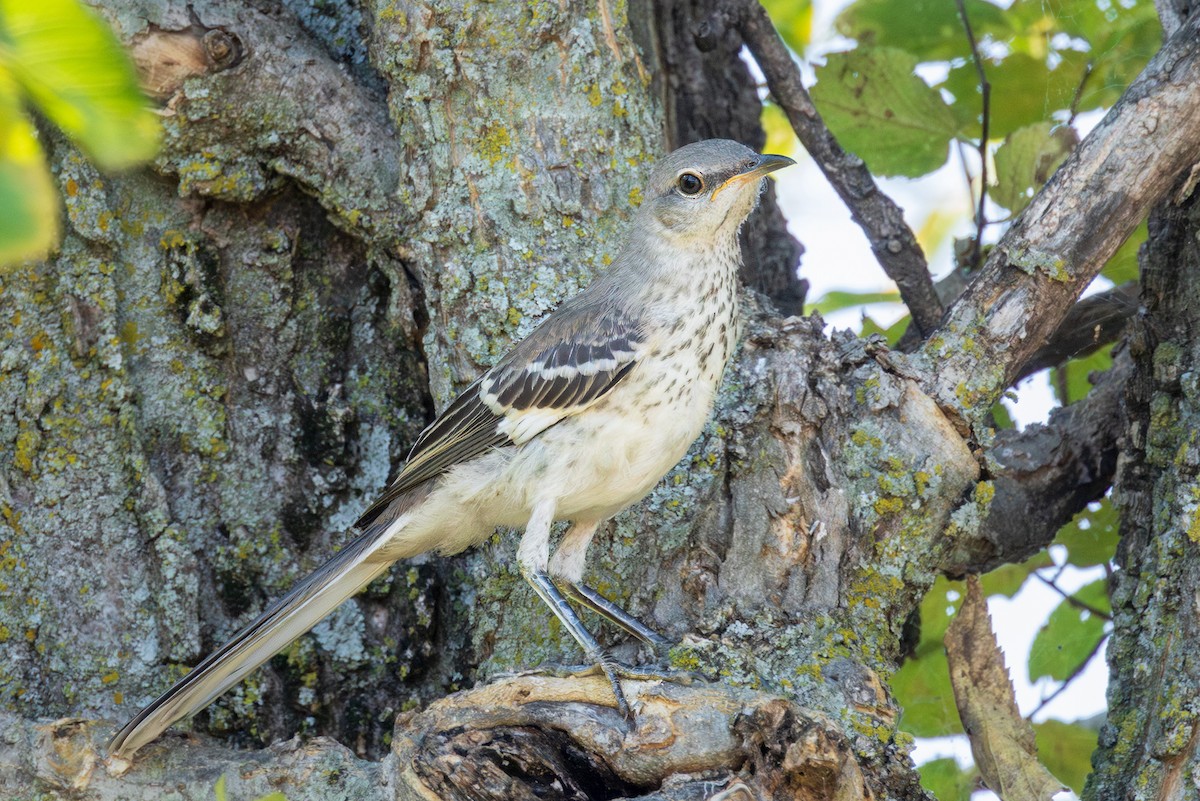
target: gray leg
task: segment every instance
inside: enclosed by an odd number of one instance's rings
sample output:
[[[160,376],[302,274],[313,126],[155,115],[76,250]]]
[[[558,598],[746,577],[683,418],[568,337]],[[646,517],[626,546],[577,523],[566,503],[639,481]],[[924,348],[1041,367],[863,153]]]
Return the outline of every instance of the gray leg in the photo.
[[[541,598],[551,609],[584,651],[586,659],[599,667],[608,679],[616,699],[619,713],[627,719],[631,717],[630,708],[619,683],[619,667],[586,629],[545,570],[525,573],[526,579]]]
[[[587,551],[600,520],[576,520],[563,537],[558,547],[549,561],[548,570],[556,585],[566,596],[616,625],[631,635],[641,640],[655,650],[670,645],[669,641],[639,621],[618,605],[605,598],[595,590],[582,583],[582,579]]]
[[[572,583],[564,579],[555,579],[555,583],[567,596],[616,625],[632,636],[637,638],[655,650],[669,648],[672,643],[667,639],[634,617],[620,606],[606,598],[593,588],[583,584]]]

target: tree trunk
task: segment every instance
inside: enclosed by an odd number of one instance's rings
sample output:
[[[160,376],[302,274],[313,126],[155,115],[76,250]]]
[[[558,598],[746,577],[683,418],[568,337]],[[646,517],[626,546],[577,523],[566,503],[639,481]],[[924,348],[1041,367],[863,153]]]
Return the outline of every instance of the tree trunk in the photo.
[[[1097,799],[1169,799],[1194,797],[1198,787],[1197,718],[1192,702],[1200,685],[1200,665],[1196,665],[1195,646],[1198,636],[1194,591],[1200,581],[1200,453],[1196,444],[1197,419],[1200,414],[1200,345],[1195,334],[1200,315],[1200,204],[1188,185],[1172,200],[1160,205],[1150,219],[1150,241],[1141,254],[1142,277],[1141,314],[1136,318],[1129,343],[1135,369],[1126,391],[1129,420],[1114,495],[1121,509],[1121,539],[1112,586],[1114,632],[1108,647],[1110,710],[1085,796]]]
[[[853,799],[922,797],[886,681],[901,659],[903,626],[936,574],[1014,558],[1046,531],[1010,543],[988,516],[994,496],[1011,490],[982,415],[1015,373],[990,308],[1029,310],[1031,330],[1053,331],[1132,215],[1076,188],[1113,147],[1085,147],[1041,201],[1070,196],[1087,224],[1055,234],[1068,242],[1100,227],[1108,237],[1052,277],[1002,248],[956,311],[972,324],[946,330],[912,358],[775,310],[798,310],[804,291],[773,203],[747,226],[747,283],[769,297],[747,294],[748,329],[705,434],[646,500],[616,517],[592,546],[589,582],[680,643],[668,656],[678,680],[628,680],[636,720],[623,721],[602,678],[516,670],[575,662],[579,654],[517,574],[510,532],[467,554],[405,562],[195,719],[195,735],[171,734],[146,749],[124,776],[104,764],[103,742],[111,730],[332,551],[433,413],[553,308],[605,268],[636,205],[647,165],[674,144],[714,135],[758,143],[756,92],[740,60],[737,24],[713,3],[504,3],[245,6],[226,0],[150,4],[121,0],[104,8],[137,59],[162,109],[167,141],[153,171],[101,177],[64,141],[51,147],[70,222],[60,255],[3,279],[0,318],[10,321],[0,353],[0,686],[0,788],[14,798],[211,798],[219,779],[229,798],[547,798],[657,798]],[[1187,25],[1136,101],[1178,137],[1151,154],[1135,202],[1149,204],[1200,149],[1200,135],[1180,125],[1199,47]],[[939,358],[973,349],[981,369],[961,393],[939,371]],[[1099,130],[1120,143],[1133,127],[1131,102]],[[617,657],[636,663],[635,647],[601,630]],[[296,735],[328,735],[243,751]],[[969,313],[993,289],[1001,299]]]

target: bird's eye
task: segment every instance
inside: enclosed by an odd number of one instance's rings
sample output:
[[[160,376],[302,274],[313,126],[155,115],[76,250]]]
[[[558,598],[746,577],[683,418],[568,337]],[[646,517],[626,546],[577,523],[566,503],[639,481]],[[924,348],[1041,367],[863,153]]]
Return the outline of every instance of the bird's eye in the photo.
[[[686,196],[694,196],[698,194],[703,190],[704,186],[702,179],[694,173],[686,172],[679,176],[678,181],[679,191]]]

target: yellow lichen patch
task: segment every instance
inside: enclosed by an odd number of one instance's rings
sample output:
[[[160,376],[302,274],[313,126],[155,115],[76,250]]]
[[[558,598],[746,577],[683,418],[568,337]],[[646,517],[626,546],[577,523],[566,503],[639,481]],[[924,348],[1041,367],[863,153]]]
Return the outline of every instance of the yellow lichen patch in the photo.
[[[13,458],[14,464],[17,468],[28,474],[33,471],[33,456],[36,452],[40,438],[37,432],[21,421],[17,437],[16,446]]]
[[[488,161],[493,166],[505,157],[505,151],[511,144],[511,139],[508,129],[501,125],[490,125],[484,128],[480,143],[480,155]]]
[[[1195,544],[1200,545],[1200,507],[1197,507],[1192,513],[1190,523],[1186,529],[1186,533],[1189,539]]]
[[[105,685],[109,685],[114,683],[119,680],[119,673],[114,670],[102,676],[100,680]]]
[[[121,325],[120,334],[120,339],[124,344],[131,345],[136,345],[141,337],[136,323],[132,321],[127,321]]]

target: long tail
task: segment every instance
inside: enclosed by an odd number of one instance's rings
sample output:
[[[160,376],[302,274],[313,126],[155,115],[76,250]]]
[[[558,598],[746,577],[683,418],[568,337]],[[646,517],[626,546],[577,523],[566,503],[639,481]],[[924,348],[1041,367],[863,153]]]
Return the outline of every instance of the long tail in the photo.
[[[388,568],[395,558],[379,558],[377,552],[387,540],[387,525],[371,527],[311,574],[223,646],[205,659],[187,675],[130,720],[111,740],[108,747],[109,755],[128,760],[140,748],[155,739],[173,723],[200,710],[317,623],[341,603],[364,587]]]

